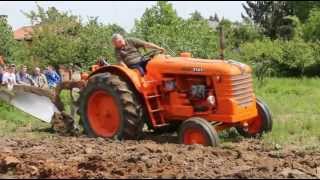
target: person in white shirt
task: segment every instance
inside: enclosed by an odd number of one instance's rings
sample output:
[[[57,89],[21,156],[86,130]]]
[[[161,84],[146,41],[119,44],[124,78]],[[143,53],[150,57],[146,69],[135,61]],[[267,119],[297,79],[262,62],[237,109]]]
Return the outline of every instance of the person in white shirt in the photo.
[[[2,84],[7,86],[8,89],[12,89],[13,87],[13,86],[17,84],[16,80],[15,69],[15,65],[10,65],[9,69],[8,67],[8,72],[5,72],[3,75]]]

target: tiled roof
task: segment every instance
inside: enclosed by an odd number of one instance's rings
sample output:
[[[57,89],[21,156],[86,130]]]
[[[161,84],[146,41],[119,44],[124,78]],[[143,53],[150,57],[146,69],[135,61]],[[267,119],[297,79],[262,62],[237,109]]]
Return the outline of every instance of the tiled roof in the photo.
[[[31,26],[25,26],[23,27],[22,27],[14,31],[14,39],[19,40],[31,40],[32,36],[31,33],[32,35],[33,30]]]
[[[4,60],[3,56],[0,55],[0,65],[4,64]]]

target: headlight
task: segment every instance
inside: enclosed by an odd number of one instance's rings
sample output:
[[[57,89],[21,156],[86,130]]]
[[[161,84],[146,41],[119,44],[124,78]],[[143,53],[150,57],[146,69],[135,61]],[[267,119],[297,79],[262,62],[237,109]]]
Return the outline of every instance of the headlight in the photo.
[[[211,96],[208,96],[207,100],[210,105],[215,106],[216,101],[214,96],[210,95]]]

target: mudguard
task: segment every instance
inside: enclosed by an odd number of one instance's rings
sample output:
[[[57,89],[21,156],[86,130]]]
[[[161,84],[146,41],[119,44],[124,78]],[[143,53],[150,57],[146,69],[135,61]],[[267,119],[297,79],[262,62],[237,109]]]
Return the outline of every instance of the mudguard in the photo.
[[[141,79],[142,77],[138,71],[136,70],[125,67],[118,65],[110,65],[102,67],[90,74],[89,78],[95,75],[95,74],[104,73],[108,72],[114,74],[119,75],[119,77],[125,78],[127,81],[129,83],[135,87],[136,89],[136,90],[140,91],[142,87]]]

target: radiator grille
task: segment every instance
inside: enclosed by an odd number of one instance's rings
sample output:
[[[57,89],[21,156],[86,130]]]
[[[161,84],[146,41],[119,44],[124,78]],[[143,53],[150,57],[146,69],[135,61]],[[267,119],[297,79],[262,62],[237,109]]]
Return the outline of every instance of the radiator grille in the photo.
[[[241,75],[236,75],[231,78],[232,84],[232,94],[234,99],[242,106],[246,106],[250,105],[253,101],[253,95],[252,78],[251,74],[243,74]]]

